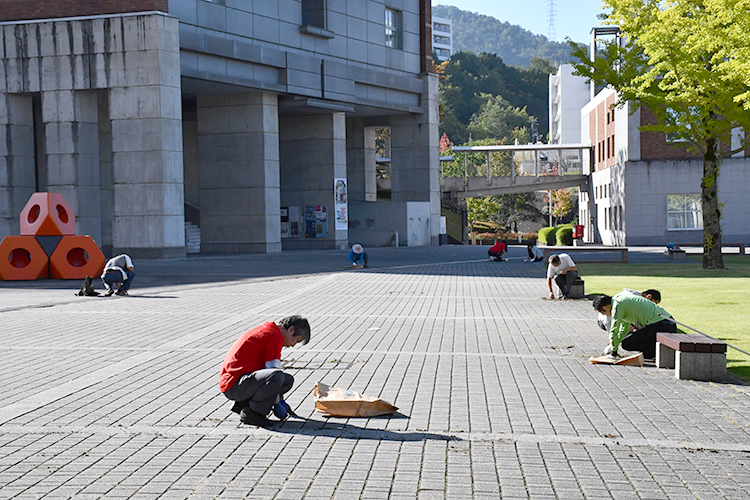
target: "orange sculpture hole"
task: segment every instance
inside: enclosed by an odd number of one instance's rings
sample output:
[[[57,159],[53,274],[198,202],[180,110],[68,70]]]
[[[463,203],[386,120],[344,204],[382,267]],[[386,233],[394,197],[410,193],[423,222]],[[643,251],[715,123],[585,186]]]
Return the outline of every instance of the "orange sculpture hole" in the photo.
[[[67,224],[69,220],[68,214],[64,207],[62,205],[58,204],[56,207],[58,215],[58,217],[62,223]]]
[[[67,257],[67,262],[72,266],[77,268],[85,266],[89,262],[88,253],[82,248],[73,248],[68,252]]]
[[[0,279],[8,281],[23,280],[34,280],[49,277],[48,257],[35,238],[31,236],[7,236],[0,243]]]
[[[27,267],[31,262],[31,255],[27,249],[21,248],[16,248],[10,252],[9,257],[9,261],[10,265],[16,268],[21,269]]]
[[[28,221],[31,225],[32,224],[37,221],[41,211],[41,209],[40,205],[35,205],[29,210],[28,217]]]

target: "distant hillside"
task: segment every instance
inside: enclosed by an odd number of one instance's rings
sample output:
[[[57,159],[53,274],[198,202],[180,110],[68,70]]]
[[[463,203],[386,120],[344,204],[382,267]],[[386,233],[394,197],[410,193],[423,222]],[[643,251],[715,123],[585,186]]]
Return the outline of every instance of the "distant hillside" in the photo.
[[[546,37],[534,34],[516,25],[512,25],[506,22],[502,22],[492,17],[458,9],[454,6],[438,5],[432,8],[433,16],[453,20],[454,51],[468,50],[477,53],[483,52],[494,53],[500,56],[505,64],[510,65],[528,67],[531,59],[536,57],[547,59],[555,65],[570,62],[571,47],[566,43],[548,41]]]

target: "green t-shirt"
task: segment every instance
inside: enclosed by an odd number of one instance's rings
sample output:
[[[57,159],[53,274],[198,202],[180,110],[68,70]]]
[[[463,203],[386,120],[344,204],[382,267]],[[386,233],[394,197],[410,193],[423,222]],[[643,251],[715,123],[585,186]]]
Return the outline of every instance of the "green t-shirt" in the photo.
[[[612,309],[611,311],[612,321],[609,338],[611,347],[616,350],[619,346],[623,338],[628,334],[631,325],[639,325],[642,327],[664,320],[659,314],[669,317],[672,317],[668,312],[647,298],[626,292],[621,292],[612,297]]]

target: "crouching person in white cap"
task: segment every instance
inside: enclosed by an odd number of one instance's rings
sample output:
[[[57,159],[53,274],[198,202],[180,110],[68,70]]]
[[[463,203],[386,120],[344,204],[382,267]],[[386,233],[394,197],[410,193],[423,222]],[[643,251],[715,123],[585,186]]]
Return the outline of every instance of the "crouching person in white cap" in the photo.
[[[351,267],[358,267],[367,268],[367,255],[362,246],[362,245],[357,243],[353,245],[349,253],[348,258],[351,263]]]

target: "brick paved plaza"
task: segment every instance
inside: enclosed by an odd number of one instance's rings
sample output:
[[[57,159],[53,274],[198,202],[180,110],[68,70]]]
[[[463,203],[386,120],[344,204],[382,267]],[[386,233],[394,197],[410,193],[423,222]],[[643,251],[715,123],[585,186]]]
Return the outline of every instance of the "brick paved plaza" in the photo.
[[[243,499],[437,499],[556,498],[741,499],[750,497],[750,390],[745,384],[678,381],[669,370],[591,365],[587,359],[607,345],[588,300],[547,301],[543,265],[521,262],[526,249],[513,246],[508,263],[487,262],[485,247],[445,247],[369,249],[371,269],[345,271],[346,251],[320,251],[137,262],[132,297],[74,298],[78,282],[0,283],[0,499]],[[306,421],[291,420],[270,430],[242,426],[218,388],[218,372],[226,350],[245,329],[294,313],[309,317],[313,335],[309,345],[284,350],[284,364],[297,381],[287,400]],[[326,418],[314,411],[312,391],[316,381],[381,397],[401,408],[396,416],[366,419]]]

